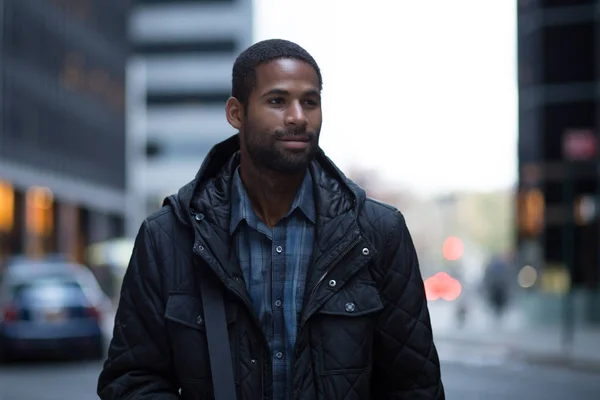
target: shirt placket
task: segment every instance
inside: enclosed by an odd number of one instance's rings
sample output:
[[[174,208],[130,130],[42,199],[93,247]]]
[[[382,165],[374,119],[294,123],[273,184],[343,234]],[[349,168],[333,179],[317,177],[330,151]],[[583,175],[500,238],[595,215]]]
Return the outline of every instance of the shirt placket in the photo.
[[[285,333],[284,296],[286,260],[286,247],[285,249],[286,230],[285,226],[277,226],[273,230],[271,280],[272,295],[270,299],[272,305],[273,325],[273,350],[274,393],[285,394],[286,368],[288,355],[286,353],[286,337]]]

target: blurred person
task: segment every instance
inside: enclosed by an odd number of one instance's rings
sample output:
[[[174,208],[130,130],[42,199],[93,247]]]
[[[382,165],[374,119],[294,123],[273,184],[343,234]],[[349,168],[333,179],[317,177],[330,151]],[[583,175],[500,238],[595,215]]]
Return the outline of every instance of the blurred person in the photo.
[[[508,305],[510,294],[510,276],[511,270],[510,255],[505,256],[497,255],[492,257],[485,270],[483,283],[486,296],[489,304],[497,319],[501,320]]]
[[[458,328],[464,328],[467,322],[468,312],[469,314],[469,309],[467,297],[463,292],[456,301],[456,305],[455,314],[457,325]]]
[[[445,399],[417,255],[402,214],[394,208],[367,198],[364,191],[345,176],[318,146],[322,119],[321,98],[322,80],[320,70],[312,56],[297,44],[283,40],[266,40],[253,45],[240,54],[233,65],[232,96],[226,103],[226,119],[239,133],[213,147],[193,181],[165,200],[163,207],[142,223],[124,281],[108,358],[99,377],[98,392],[101,399],[252,399]],[[215,315],[201,304],[210,292],[223,299],[223,336],[229,356],[214,355],[209,330],[217,328]],[[222,378],[231,366],[234,372],[233,393],[212,384]]]

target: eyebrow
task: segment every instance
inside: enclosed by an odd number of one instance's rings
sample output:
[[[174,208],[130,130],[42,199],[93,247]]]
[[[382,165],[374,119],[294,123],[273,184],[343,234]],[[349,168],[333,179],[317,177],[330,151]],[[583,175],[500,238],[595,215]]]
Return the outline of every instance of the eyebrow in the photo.
[[[262,95],[261,97],[266,97],[274,95],[287,96],[291,93],[290,92],[286,90],[280,89],[272,89]],[[306,91],[302,94],[305,96],[315,96],[319,97],[320,96],[320,92],[319,91],[314,89],[311,89]]]

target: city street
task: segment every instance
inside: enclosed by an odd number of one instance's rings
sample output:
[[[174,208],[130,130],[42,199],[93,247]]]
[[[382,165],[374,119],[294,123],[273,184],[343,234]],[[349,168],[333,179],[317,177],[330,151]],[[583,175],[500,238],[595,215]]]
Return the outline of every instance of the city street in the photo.
[[[26,364],[3,366],[0,370],[0,400],[87,400],[98,399],[95,388],[97,377],[101,367],[101,362],[82,363],[68,362],[60,363]]]
[[[438,344],[443,362],[443,375],[448,399],[467,400],[501,400],[525,398],[529,400],[562,400],[566,399],[593,400],[600,398],[600,376],[567,370],[511,363],[498,348],[474,348],[442,343]],[[1,367],[0,372],[0,400],[80,400],[97,399],[95,392],[96,379],[102,363],[52,363],[50,364],[27,364]]]
[[[600,373],[594,374],[562,368],[553,368],[540,365],[527,364],[514,357],[514,349],[497,343],[481,344],[445,339],[445,332],[453,329],[452,309],[453,305],[442,303],[430,306],[435,329],[441,334],[436,342],[443,367],[443,378],[448,400],[500,400],[525,398],[529,400],[562,400],[566,399],[593,400],[600,398]],[[8,365],[0,366],[0,400],[79,400],[98,399],[95,393],[97,377],[102,366],[102,362],[49,362]],[[106,317],[104,329],[107,335],[111,334],[113,315]],[[476,321],[471,322],[476,326],[480,323]]]
[[[556,370],[530,366],[484,365],[446,362],[443,366],[443,378],[448,400],[498,400],[517,399],[540,400],[562,400],[566,399],[589,400],[597,400],[600,396],[600,380],[598,375],[578,373],[564,370]]]

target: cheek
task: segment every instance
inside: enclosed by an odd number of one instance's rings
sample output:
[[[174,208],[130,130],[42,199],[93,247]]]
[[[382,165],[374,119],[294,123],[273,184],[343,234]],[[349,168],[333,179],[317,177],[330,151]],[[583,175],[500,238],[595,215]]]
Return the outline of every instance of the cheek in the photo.
[[[322,114],[319,109],[318,113],[315,110],[314,114],[310,115],[308,119],[309,121],[309,129],[315,131],[319,131],[321,127],[322,123]]]
[[[248,112],[248,116],[253,123],[251,124],[257,127],[264,131],[272,131],[280,127],[285,125],[284,121],[285,117],[285,111],[280,108],[270,106],[267,104],[261,104],[249,108]]]
[[[271,140],[273,135],[272,134],[277,130],[280,125],[277,124],[277,120],[264,113],[260,115],[260,118],[249,115],[249,119],[245,120],[244,129],[249,136],[253,142],[267,142]]]
[[[251,121],[246,121],[244,125],[244,130],[242,140],[246,143],[252,146],[264,146],[269,142],[270,138],[269,130],[264,127],[260,122],[253,120]]]

